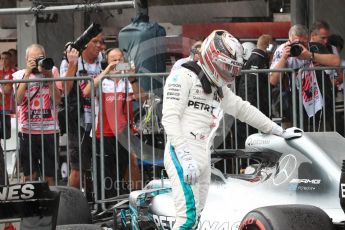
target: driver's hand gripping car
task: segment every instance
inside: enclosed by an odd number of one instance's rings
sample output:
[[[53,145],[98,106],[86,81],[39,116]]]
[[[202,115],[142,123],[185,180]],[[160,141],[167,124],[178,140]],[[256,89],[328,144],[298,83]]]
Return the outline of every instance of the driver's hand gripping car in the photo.
[[[279,126],[274,126],[271,132],[271,134],[273,134],[279,136],[280,136],[285,139],[288,140],[300,137],[302,136],[303,130],[300,129],[295,127],[288,128],[285,130],[284,130]]]
[[[209,136],[212,129],[217,126],[216,122],[221,110],[254,127],[265,133],[270,133],[274,130],[273,134],[280,135],[284,133],[282,128],[273,122],[248,102],[244,101],[233,93],[227,86],[241,71],[243,60],[243,48],[236,38],[223,29],[211,33],[203,42],[200,53],[200,59],[198,63],[193,62],[201,71],[197,74],[185,65],[181,68],[171,72],[166,81],[164,89],[163,112],[162,122],[168,139],[165,150],[164,163],[172,185],[172,194],[174,199],[176,211],[176,221],[172,229],[196,229],[200,214],[205,204],[209,186],[211,172],[209,141],[213,141]]]

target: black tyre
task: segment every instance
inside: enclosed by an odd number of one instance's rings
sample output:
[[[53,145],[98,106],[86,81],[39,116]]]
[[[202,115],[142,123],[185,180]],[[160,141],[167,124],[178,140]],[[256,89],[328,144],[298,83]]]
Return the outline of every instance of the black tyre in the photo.
[[[99,226],[88,224],[81,224],[77,225],[61,225],[56,227],[56,230],[99,230],[103,229]]]
[[[75,188],[62,186],[53,186],[49,188],[54,191],[60,191],[59,211],[58,209],[57,225],[83,224],[91,224],[91,212],[90,212],[87,200],[83,193],[79,190]]]
[[[312,230],[330,230],[334,229],[333,224],[330,218],[324,211],[317,207],[309,205],[299,205],[280,205],[263,207],[255,209],[247,214],[243,219],[239,228],[239,230],[307,230],[305,229]]]

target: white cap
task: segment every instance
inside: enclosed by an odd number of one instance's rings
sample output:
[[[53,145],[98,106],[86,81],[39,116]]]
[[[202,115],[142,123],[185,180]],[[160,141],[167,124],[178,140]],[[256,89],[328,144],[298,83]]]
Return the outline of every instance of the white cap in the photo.
[[[250,42],[246,42],[242,43],[242,44],[244,51],[243,55],[243,59],[247,61],[249,58],[252,52],[256,47],[256,45],[254,43]]]

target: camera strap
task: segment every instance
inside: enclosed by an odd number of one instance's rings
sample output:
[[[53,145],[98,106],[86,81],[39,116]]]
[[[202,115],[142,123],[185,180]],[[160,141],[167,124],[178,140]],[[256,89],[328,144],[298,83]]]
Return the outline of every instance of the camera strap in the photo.
[[[81,56],[82,70],[78,71],[83,74],[80,76],[86,76],[88,73],[88,71],[86,70],[83,58]]]
[[[82,56],[79,58],[81,58],[82,70],[79,71],[79,75],[82,76],[88,76],[88,71],[86,70],[84,60]],[[87,84],[86,80],[82,80],[84,84]]]
[[[31,100],[37,95],[41,88],[41,84],[38,85],[40,85],[33,95],[30,97],[29,101],[33,101]],[[24,99],[21,104],[23,104],[27,103],[27,100],[24,101]],[[29,88],[26,90],[29,90],[29,95],[30,93],[30,89]],[[24,73],[22,78],[23,79],[25,74]],[[26,84],[31,84],[29,82]]]
[[[84,61],[82,56],[81,55],[81,59],[82,67],[84,72],[87,72],[85,68],[85,66]]]

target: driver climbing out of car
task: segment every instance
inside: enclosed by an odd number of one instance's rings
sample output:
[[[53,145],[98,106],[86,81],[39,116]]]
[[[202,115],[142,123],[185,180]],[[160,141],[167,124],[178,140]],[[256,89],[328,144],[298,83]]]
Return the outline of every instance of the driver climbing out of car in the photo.
[[[209,136],[212,129],[217,127],[217,117],[221,110],[252,126],[265,133],[271,133],[285,138],[295,134],[289,131],[285,131],[248,102],[235,95],[227,86],[240,74],[243,62],[243,49],[238,40],[225,30],[215,30],[204,41],[201,47],[200,59],[197,63],[192,61],[182,64],[183,68],[173,72],[168,76],[164,89],[163,110],[162,122],[168,139],[164,155],[164,165],[171,182],[176,211],[176,221],[172,229],[196,229],[201,212],[204,207],[210,183],[211,167],[209,143],[213,141]]]

